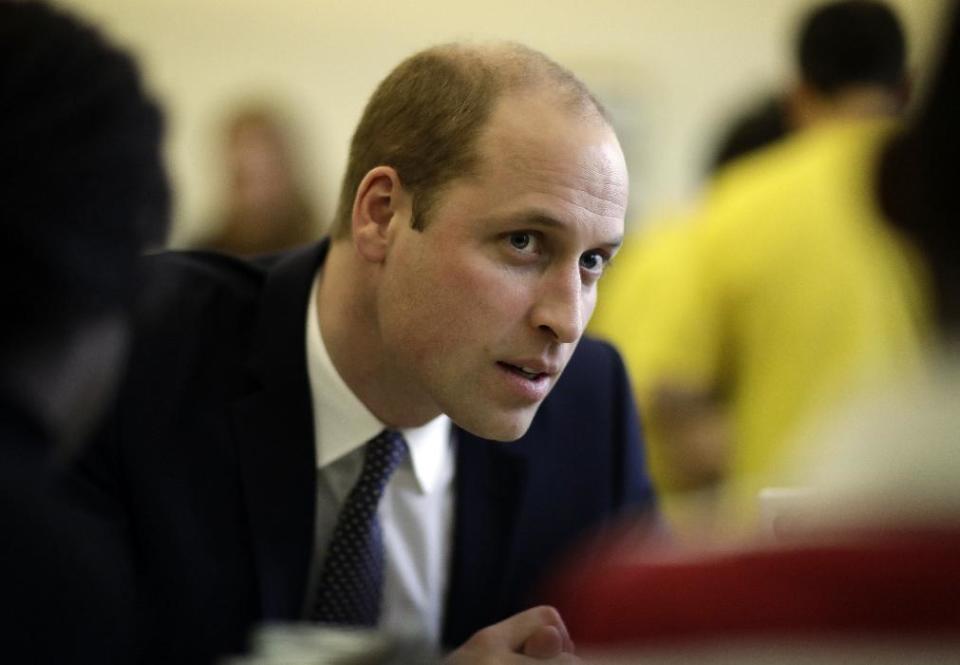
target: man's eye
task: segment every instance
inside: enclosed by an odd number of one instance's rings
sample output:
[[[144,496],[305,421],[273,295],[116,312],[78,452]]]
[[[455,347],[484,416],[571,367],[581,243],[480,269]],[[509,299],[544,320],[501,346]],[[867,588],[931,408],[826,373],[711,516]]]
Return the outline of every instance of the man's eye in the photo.
[[[599,272],[604,268],[605,258],[600,252],[595,251],[593,252],[587,252],[582,255],[580,260],[581,266],[587,270],[594,272]]]
[[[511,233],[509,237],[509,242],[513,248],[521,251],[525,251],[529,250],[532,244],[532,239],[531,234],[523,232],[518,232],[514,233]]]

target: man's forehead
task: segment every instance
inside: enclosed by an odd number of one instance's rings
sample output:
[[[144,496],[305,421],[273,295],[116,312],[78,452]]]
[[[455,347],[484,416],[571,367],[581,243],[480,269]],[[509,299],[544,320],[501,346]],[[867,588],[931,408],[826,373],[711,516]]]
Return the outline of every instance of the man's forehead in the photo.
[[[604,175],[615,177],[625,170],[625,164],[618,140],[612,128],[604,117],[594,112],[585,114],[560,104],[550,92],[527,92],[503,96],[495,105],[477,140],[477,152],[481,166],[493,164],[504,160],[519,164],[530,162],[560,154],[592,160]]]
[[[490,115],[480,135],[506,133],[527,134],[533,136],[549,136],[551,128],[558,126],[576,127],[613,133],[611,126],[598,108],[588,101],[571,101],[570,97],[559,93],[545,86],[503,92],[493,104]]]
[[[584,189],[597,199],[592,207],[599,207],[604,215],[620,216],[624,215],[628,188],[628,181],[624,157],[615,133],[603,117],[596,114],[586,116],[552,104],[548,93],[536,96],[518,95],[506,98],[495,110],[477,142],[478,161],[477,174],[481,180],[489,177],[508,178],[518,186],[532,178],[540,179],[542,184],[558,183],[568,187]]]

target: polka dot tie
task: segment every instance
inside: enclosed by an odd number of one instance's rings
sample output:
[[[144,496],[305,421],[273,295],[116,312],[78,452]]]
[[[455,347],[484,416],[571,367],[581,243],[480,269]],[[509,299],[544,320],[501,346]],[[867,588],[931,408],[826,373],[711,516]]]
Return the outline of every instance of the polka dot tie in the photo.
[[[406,452],[406,444],[401,434],[394,430],[385,430],[365,444],[364,462],[360,477],[348,495],[339,515],[322,568],[311,619],[323,623],[375,627],[379,619],[383,586],[384,555],[381,528],[377,515],[377,508],[387,482]]]

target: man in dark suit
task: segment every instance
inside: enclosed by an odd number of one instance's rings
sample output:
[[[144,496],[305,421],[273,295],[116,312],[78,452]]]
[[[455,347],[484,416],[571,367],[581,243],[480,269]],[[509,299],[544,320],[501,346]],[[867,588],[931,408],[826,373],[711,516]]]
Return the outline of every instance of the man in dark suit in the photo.
[[[141,579],[145,625],[157,629],[144,650],[156,660],[198,660],[241,648],[254,621],[303,619],[374,625],[389,632],[414,633],[458,650],[451,659],[465,664],[486,658],[573,658],[563,622],[550,608],[528,609],[538,580],[550,562],[589,530],[621,512],[653,507],[635,415],[623,366],[611,347],[579,339],[594,307],[596,282],[621,242],[628,182],[621,149],[601,107],[577,79],[541,54],[517,45],[474,47],[451,45],[420,52],[399,65],[374,92],[354,137],[332,238],[316,246],[248,263],[212,254],[174,253],[154,257],[122,400],[86,470],[98,492],[93,498],[126,529]],[[382,567],[356,573],[363,583],[376,579],[374,614],[355,621],[329,614],[354,598],[330,597],[341,531],[357,534],[353,496],[365,482],[373,448],[399,430],[406,441],[399,466],[389,480],[378,481],[376,543],[386,554]],[[347,567],[368,556],[345,557]]]

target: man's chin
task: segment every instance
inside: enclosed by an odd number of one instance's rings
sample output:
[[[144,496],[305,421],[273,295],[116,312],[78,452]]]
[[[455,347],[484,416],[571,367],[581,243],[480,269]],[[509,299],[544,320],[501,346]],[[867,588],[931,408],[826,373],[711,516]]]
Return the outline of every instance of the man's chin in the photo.
[[[501,411],[494,413],[479,413],[475,412],[460,418],[451,415],[451,419],[461,428],[480,438],[503,442],[510,442],[521,438],[528,430],[539,407],[538,405],[529,408],[507,412]]]

